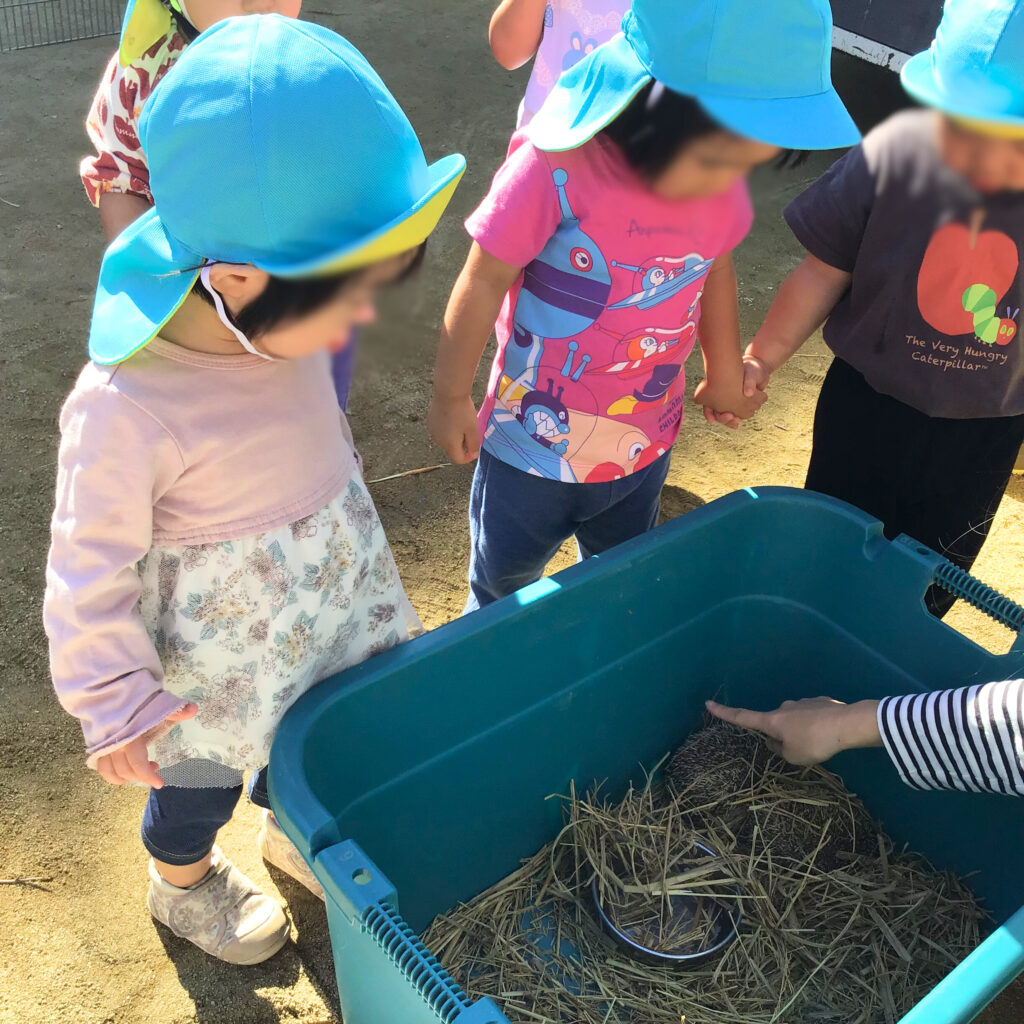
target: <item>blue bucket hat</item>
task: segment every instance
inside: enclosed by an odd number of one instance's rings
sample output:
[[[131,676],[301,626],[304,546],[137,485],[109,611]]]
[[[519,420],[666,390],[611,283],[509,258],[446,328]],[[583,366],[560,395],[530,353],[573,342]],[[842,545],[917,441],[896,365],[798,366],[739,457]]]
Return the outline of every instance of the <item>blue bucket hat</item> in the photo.
[[[276,15],[250,15],[219,22],[196,39],[167,74],[144,107],[138,135],[147,158],[155,206],[126,228],[107,248],[100,271],[89,340],[90,358],[103,365],[122,361],[148,343],[179,308],[207,262],[250,263],[272,275],[296,278],[338,273],[368,266],[421,244],[435,228],[465,169],[464,157],[452,154],[429,166],[410,122],[367,61],[349,42],[326,28]]]
[[[947,0],[935,39],[929,50],[916,54],[904,66],[901,76],[905,89],[920,102],[955,116],[1024,127],[1024,0]]]
[[[737,134],[777,146],[794,149],[828,149],[852,145],[860,139],[859,132],[832,85],[830,73],[832,18],[828,0],[660,0],[636,0],[622,21],[622,32],[563,74],[529,127],[530,139],[539,150],[565,151],[582,145],[613,120],[652,78],[674,91],[695,98],[712,117]]]

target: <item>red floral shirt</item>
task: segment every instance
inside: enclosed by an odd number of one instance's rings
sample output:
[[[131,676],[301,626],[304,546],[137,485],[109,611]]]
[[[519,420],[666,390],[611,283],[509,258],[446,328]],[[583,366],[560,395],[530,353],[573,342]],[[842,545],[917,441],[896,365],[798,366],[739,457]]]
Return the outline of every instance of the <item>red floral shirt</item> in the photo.
[[[183,52],[187,41],[174,29],[152,47],[137,61],[122,69],[116,52],[109,62],[86,121],[86,130],[96,150],[95,154],[83,158],[80,165],[80,176],[90,201],[97,207],[102,193],[124,193],[136,195],[152,203],[148,169],[138,136],[138,122],[142,107],[158,82]]]

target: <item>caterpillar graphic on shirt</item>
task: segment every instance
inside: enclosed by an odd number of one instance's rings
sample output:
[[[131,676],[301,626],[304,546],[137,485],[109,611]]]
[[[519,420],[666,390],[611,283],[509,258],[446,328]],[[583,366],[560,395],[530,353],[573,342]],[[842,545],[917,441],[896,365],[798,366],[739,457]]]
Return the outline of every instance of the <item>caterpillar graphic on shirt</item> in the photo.
[[[1017,333],[1016,317],[1020,314],[1019,308],[1012,313],[1010,306],[1006,307],[1006,316],[1001,318],[997,315],[996,306],[998,299],[996,291],[985,284],[974,284],[964,290],[961,301],[964,310],[972,315],[975,333],[979,340],[986,344],[1008,345]]]
[[[1005,307],[1006,317],[998,315],[999,304],[1010,300],[1019,271],[1020,260],[1017,243],[1010,235],[995,227],[985,227],[986,210],[977,208],[965,221],[957,220],[940,227],[930,240],[921,263],[918,279],[918,306],[924,320],[933,328],[948,336],[974,333],[984,345],[1008,345],[1017,334],[1016,318],[1019,312]]]

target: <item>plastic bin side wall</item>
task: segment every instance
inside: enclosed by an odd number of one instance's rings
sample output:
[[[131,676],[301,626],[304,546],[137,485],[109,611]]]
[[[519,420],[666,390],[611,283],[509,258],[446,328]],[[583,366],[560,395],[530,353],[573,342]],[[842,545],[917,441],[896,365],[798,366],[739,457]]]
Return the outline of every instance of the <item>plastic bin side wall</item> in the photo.
[[[735,598],[763,594],[802,601],[832,599],[831,590],[848,586],[842,575],[863,559],[835,557],[837,543],[859,555],[871,522],[810,503],[781,498],[756,500],[743,495],[721,500],[626,546],[594,563],[574,568],[541,585],[557,592],[523,607],[519,595],[445,627],[320,685],[293,708],[279,730],[275,750],[288,751],[272,761],[271,773],[303,827],[291,830],[299,844],[312,843],[306,852],[347,837],[317,832],[346,806],[378,786],[548,696],[552,691],[666,635],[685,622]],[[930,570],[916,565],[906,584],[908,606],[920,601]],[[368,735],[342,726],[348,715],[377,722]],[[355,742],[335,743],[339,727]]]
[[[907,686],[903,672],[807,611],[774,601],[752,599],[715,609],[655,643],[635,651],[627,663],[613,663],[467,739],[350,804],[339,817],[340,829],[366,848],[402,894],[403,911],[415,928],[422,928],[438,912],[485,889],[552,838],[561,824],[561,801],[549,797],[605,779],[607,792],[618,794],[630,779],[642,785],[642,765],[649,768],[698,724],[703,699],[714,696],[766,707],[795,694],[815,695],[824,689],[820,667],[838,656],[838,666],[829,673],[828,688],[840,698],[884,695]],[[1024,864],[1018,851],[1024,850],[1024,818],[997,796],[917,793],[900,784],[888,760],[873,750],[838,759],[834,765],[885,823],[897,841],[908,841],[943,867],[965,872],[982,869],[974,885],[1001,919],[1017,908],[1017,879]],[[726,639],[725,653],[712,653],[700,642],[710,635]],[[786,628],[793,646],[773,641]]]
[[[322,684],[291,713],[315,707],[300,723],[301,779],[332,821],[330,843],[353,837],[365,846],[403,894],[403,909],[414,926],[494,882],[547,840],[559,824],[559,806],[544,797],[602,778],[619,787],[643,764],[650,766],[698,723],[703,699],[711,695],[764,707],[787,697],[830,692],[841,700],[1003,677],[1022,659],[996,659],[927,615],[920,601],[935,564],[881,538],[877,524],[845,507],[799,492],[719,502],[624,547],[597,568],[583,566],[561,575],[552,593],[528,604],[504,601],[374,661],[373,669],[347,686]],[[899,785],[885,760],[871,754],[837,763],[899,838],[909,838],[939,860],[949,837],[957,842],[949,867],[973,867],[977,853],[955,822],[961,813],[976,821],[979,805],[965,798],[915,794]],[[1001,831],[1009,812],[986,804],[982,832],[1001,844],[1021,837]],[[272,784],[280,777],[272,758]],[[928,841],[935,827],[942,842]]]
[[[487,887],[554,835],[560,819],[557,803],[543,798],[598,778],[620,787],[642,761],[649,765],[698,723],[701,699],[712,694],[765,707],[783,698],[829,691],[844,699],[1006,677],[1020,671],[1021,655],[995,658],[928,616],[920,602],[937,560],[882,540],[876,523],[813,495],[776,493],[728,498],[557,579],[436,632],[318,688],[300,702],[282,727],[271,763],[271,793],[298,845],[356,838],[398,887],[406,916],[419,929],[437,912]],[[977,888],[1009,912],[1024,845],[1017,809],[998,799],[915,793],[901,786],[884,758],[873,752],[847,756],[841,771],[891,829],[946,866],[980,870]],[[295,828],[297,822],[314,823],[317,835]]]

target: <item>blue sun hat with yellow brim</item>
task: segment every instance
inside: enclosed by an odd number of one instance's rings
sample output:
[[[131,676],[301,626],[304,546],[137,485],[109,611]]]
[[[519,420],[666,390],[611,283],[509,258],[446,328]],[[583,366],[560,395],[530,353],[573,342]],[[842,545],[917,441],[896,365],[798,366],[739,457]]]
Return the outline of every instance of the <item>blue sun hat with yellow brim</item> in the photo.
[[[615,119],[646,84],[653,81],[697,100],[714,119],[737,134],[786,149],[829,149],[853,145],[861,136],[831,82],[830,68],[833,21],[828,0],[635,0],[622,21],[622,32],[562,75],[528,128],[530,142],[546,152],[577,149]]]
[[[122,23],[118,52],[120,67],[125,67],[137,61],[156,43],[167,35],[175,24],[180,29],[188,29],[190,25],[186,9],[181,0],[129,0]],[[193,29],[188,38],[193,38],[197,34]]]
[[[98,364],[119,363],[147,344],[181,306],[204,266],[214,262],[253,265],[273,275],[292,279],[353,271],[400,254],[421,244],[437,225],[465,169],[464,157],[455,154],[428,165],[412,125],[376,73],[352,44],[328,29],[276,15],[241,16],[214,25],[189,46],[147,101],[140,122],[140,140],[148,162],[154,207],[126,228],[107,248],[100,271],[89,340],[90,357]]]
[[[983,130],[987,127],[996,135],[1001,127],[1007,136],[1024,139],[1024,0],[947,0],[935,38],[930,48],[912,57],[904,66],[900,77],[905,88],[916,100],[961,120],[966,120]]]

